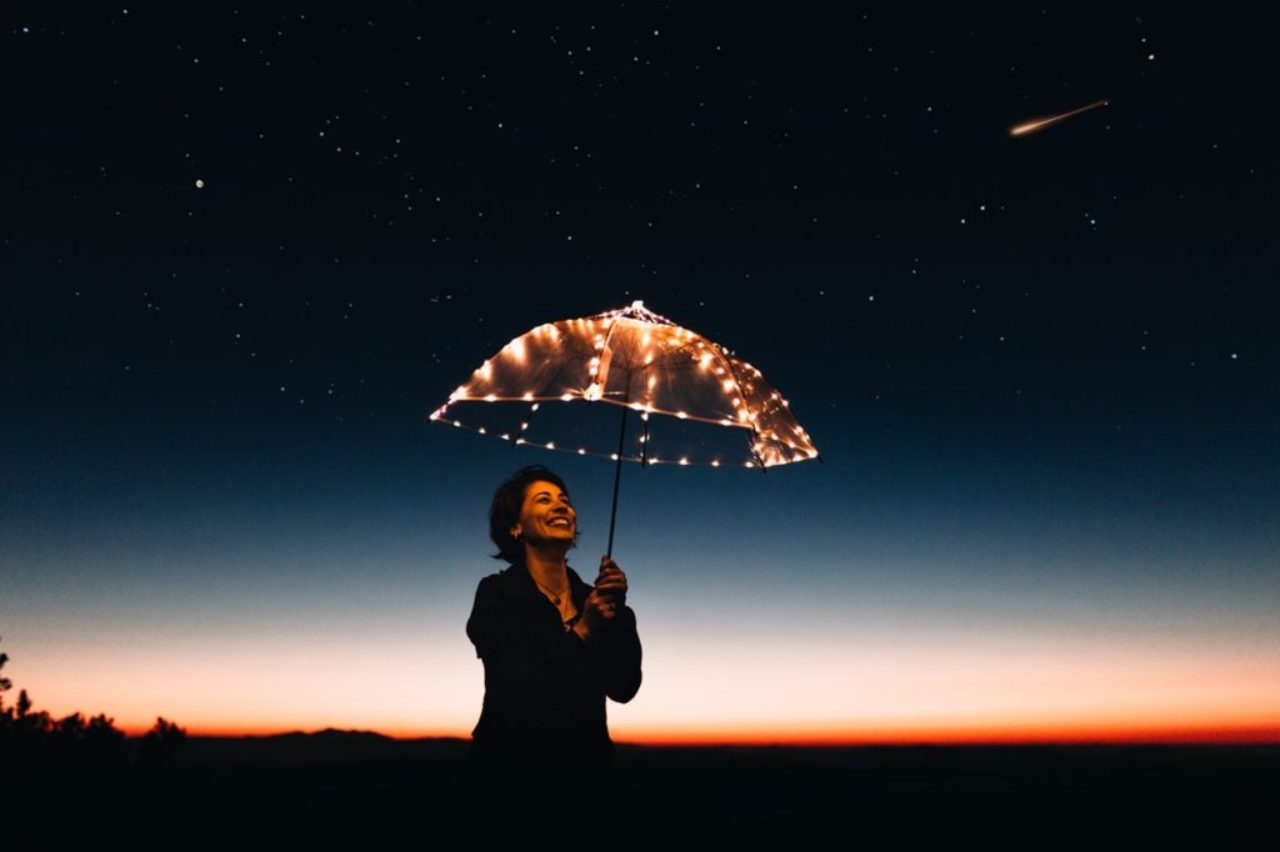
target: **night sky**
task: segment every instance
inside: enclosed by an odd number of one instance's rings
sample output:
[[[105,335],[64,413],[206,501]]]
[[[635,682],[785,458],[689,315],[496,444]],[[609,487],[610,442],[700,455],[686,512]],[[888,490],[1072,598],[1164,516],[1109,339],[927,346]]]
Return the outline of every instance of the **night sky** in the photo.
[[[760,471],[626,467],[614,555],[627,574],[645,653],[645,684],[633,702],[608,707],[615,740],[1280,739],[1280,409],[1274,153],[1280,141],[1269,77],[1276,21],[1128,4],[1055,4],[985,12],[863,7],[842,18],[795,7],[707,15],[642,3],[558,13],[397,3],[380,10],[117,8],[73,13],[36,5],[5,10],[0,268],[4,289],[0,437],[0,645],[13,658],[4,672],[51,713],[105,712],[135,730],[163,715],[202,733],[352,727],[402,734],[468,735],[479,714],[483,671],[463,630],[478,579],[497,569],[485,518],[494,487],[519,465],[545,462],[567,478],[584,534],[569,563],[590,582],[606,547],[612,463],[508,445],[426,420],[481,363],[534,325],[619,308],[636,300],[755,363],[812,437],[823,459]],[[1010,127],[1106,99],[1107,104],[1016,138]]]

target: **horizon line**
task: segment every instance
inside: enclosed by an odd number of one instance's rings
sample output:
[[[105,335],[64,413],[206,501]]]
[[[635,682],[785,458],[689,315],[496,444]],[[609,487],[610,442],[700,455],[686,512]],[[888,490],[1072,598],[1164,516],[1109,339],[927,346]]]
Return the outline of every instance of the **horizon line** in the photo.
[[[724,748],[735,747],[825,748],[940,746],[1171,745],[1280,745],[1280,725],[1221,727],[1111,731],[1092,729],[1028,731],[931,731],[867,734],[793,735],[688,733],[684,734],[658,733],[648,736],[613,736],[615,746]],[[385,730],[327,727],[311,729],[272,729],[261,727],[187,729],[187,736],[193,738],[226,739],[266,738],[300,734],[308,736],[327,732],[349,734],[371,734],[402,742],[428,739],[470,741],[472,736],[455,731]],[[149,728],[122,725],[122,730],[130,737],[144,736]]]

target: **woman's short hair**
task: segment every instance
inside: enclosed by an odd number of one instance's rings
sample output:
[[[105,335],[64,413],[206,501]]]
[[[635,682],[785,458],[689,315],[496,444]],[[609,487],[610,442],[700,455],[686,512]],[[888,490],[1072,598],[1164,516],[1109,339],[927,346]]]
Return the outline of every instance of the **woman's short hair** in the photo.
[[[567,496],[569,492],[563,479],[543,465],[537,464],[521,468],[503,482],[495,491],[489,513],[490,537],[500,552],[491,555],[496,559],[502,559],[514,564],[524,559],[524,544],[511,535],[510,529],[519,519],[528,486],[537,481],[547,481],[557,485]],[[573,547],[577,546],[579,528],[576,524]]]

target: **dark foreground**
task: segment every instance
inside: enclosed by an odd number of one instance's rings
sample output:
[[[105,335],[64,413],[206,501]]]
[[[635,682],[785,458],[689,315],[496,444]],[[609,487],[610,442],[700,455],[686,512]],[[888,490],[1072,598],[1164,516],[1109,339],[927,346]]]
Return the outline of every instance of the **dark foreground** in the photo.
[[[455,740],[396,741],[370,734],[326,732],[250,739],[190,739],[178,757],[164,765],[24,767],[21,776],[5,771],[4,797],[16,824],[34,841],[122,841],[136,847],[218,840],[240,845],[308,840],[369,840],[430,846],[505,830],[556,843],[593,813],[608,827],[596,842],[677,841],[691,838],[794,841],[804,839],[903,844],[964,838],[1013,845],[1174,841],[1212,844],[1214,848],[1262,846],[1273,831],[1270,814],[1280,795],[1280,746],[1061,746],[797,748],[618,748],[617,789],[608,800],[590,785],[563,791],[563,806],[550,813],[520,814],[513,802],[470,803],[460,782],[467,742]]]

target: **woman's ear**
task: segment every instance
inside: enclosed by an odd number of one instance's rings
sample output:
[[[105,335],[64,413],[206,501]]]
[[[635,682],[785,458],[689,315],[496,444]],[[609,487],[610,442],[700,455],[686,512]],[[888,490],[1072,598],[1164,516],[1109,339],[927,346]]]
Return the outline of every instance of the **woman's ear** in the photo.
[[[521,527],[517,524],[510,529],[510,534],[514,539],[519,540],[521,536]]]

